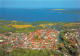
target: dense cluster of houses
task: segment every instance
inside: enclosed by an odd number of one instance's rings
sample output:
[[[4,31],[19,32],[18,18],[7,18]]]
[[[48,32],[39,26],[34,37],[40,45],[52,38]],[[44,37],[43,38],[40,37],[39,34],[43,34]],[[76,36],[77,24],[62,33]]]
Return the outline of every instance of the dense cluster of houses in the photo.
[[[77,30],[76,32],[76,36],[75,36],[78,43],[80,46],[80,30]]]
[[[0,39],[4,39],[2,40],[0,40],[0,46],[3,45],[7,44],[11,44],[11,46],[15,48],[16,47],[22,48],[35,49],[46,49],[44,48],[51,49],[56,49],[56,45],[60,42],[58,40],[58,36],[60,32],[61,31],[50,29],[41,29],[37,30],[34,32],[20,33],[12,33],[11,31],[9,36],[5,36],[5,32],[4,34],[0,34]]]
[[[77,46],[78,45],[76,44],[80,44],[80,30],[78,29],[72,29],[68,31],[72,31],[74,32],[69,32],[65,33],[65,35],[66,39],[67,39],[73,43]],[[79,43],[77,43],[77,42],[78,42]]]

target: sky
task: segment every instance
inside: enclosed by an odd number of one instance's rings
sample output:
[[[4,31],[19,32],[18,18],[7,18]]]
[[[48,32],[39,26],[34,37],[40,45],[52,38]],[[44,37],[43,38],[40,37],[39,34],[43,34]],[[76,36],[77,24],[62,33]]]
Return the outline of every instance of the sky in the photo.
[[[80,8],[80,0],[0,0],[0,8]]]

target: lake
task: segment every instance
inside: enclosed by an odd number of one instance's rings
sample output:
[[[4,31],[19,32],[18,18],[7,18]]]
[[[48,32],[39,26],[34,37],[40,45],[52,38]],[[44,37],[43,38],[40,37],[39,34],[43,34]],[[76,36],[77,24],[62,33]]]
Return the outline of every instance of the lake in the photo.
[[[80,9],[73,9],[59,10],[45,9],[14,9],[4,8],[0,8],[0,19],[11,20],[21,21],[30,22],[43,21],[47,21],[60,22],[67,22],[80,21]]]

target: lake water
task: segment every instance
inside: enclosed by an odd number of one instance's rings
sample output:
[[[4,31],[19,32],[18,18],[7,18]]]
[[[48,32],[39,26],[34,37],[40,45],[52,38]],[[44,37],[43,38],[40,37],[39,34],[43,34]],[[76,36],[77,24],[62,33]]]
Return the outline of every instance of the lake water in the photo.
[[[59,22],[67,22],[80,21],[80,9],[73,9],[59,10],[45,9],[14,9],[4,8],[0,8],[0,19],[11,20],[21,21],[30,22],[43,21],[51,21],[56,22],[54,21]]]

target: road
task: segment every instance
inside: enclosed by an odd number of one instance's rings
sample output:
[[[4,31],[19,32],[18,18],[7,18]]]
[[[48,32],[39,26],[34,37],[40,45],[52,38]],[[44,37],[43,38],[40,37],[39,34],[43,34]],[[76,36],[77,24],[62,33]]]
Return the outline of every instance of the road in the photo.
[[[76,39],[76,37],[74,37],[75,42],[76,40],[77,46],[80,51],[80,46],[77,40]]]

